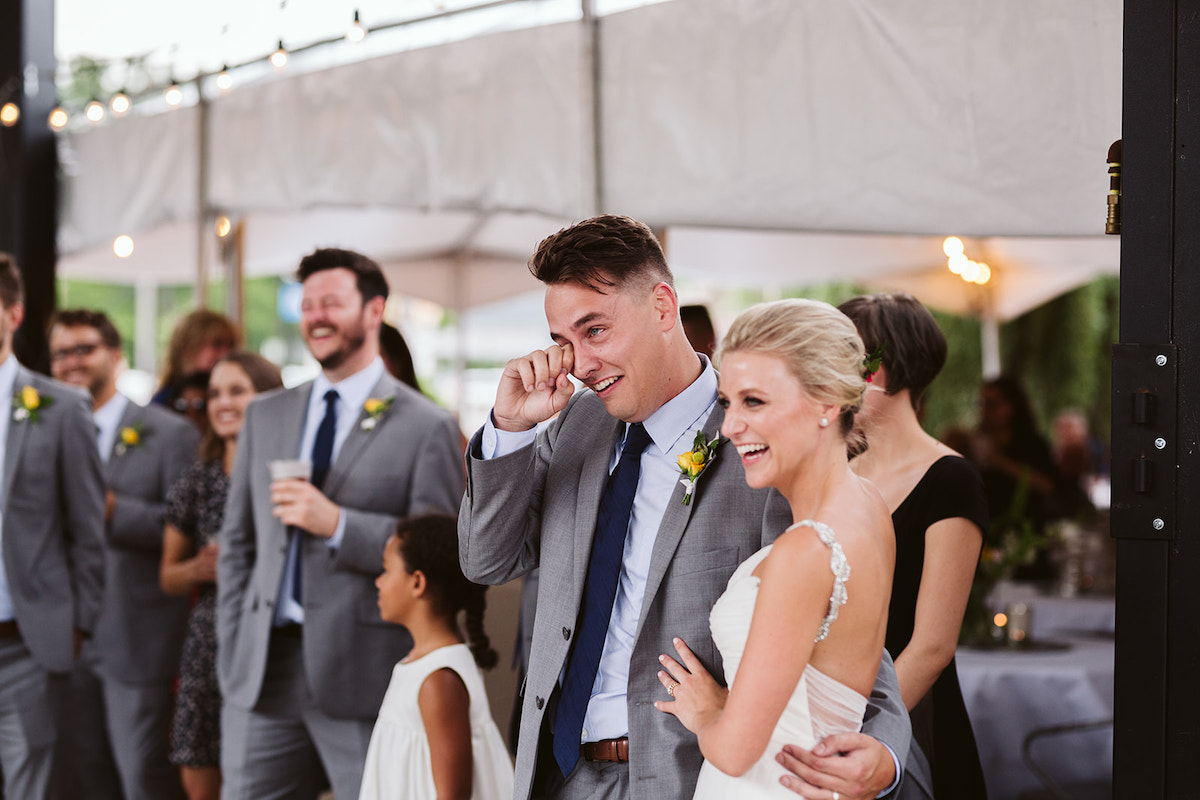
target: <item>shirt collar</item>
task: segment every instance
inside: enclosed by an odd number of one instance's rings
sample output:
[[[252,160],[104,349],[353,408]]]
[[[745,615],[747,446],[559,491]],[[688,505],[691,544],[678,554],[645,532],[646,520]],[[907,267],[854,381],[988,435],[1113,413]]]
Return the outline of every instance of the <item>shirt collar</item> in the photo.
[[[112,430],[118,425],[129,403],[128,398],[118,392],[103,405],[93,412],[93,422],[103,430]]]
[[[314,381],[310,404],[322,402],[325,394],[329,389],[337,390],[340,400],[350,408],[360,408],[370,396],[371,392],[384,374],[384,363],[378,355],[367,367],[337,383],[331,383],[323,372],[318,375]]]
[[[695,381],[653,413],[643,424],[659,450],[665,453],[673,452],[677,442],[681,437],[701,426],[715,403],[717,390],[717,376],[709,360],[703,354],[697,354],[703,365],[702,371]]]
[[[6,393],[12,395],[19,365],[19,363],[14,354],[10,353],[0,366],[0,393]]]

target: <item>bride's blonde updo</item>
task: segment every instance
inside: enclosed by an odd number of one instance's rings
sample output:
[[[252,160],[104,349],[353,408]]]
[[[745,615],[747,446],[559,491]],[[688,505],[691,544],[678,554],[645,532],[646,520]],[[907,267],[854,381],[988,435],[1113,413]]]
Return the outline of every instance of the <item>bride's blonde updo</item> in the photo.
[[[864,346],[856,327],[848,317],[827,303],[806,299],[787,299],[755,305],[739,315],[720,345],[717,360],[736,352],[755,353],[779,357],[815,402],[840,405],[840,423],[843,436],[848,438],[853,428],[854,415],[861,409],[866,383],[864,376]]]

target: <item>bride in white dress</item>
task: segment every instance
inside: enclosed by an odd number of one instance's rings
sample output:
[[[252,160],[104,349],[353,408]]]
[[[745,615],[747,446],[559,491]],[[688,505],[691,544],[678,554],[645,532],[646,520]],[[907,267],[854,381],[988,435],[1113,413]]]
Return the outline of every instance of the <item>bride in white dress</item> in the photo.
[[[662,655],[659,677],[673,700],[655,703],[697,735],[704,760],[695,798],[797,797],[779,783],[786,772],[775,760],[785,742],[810,749],[829,734],[859,731],[882,654],[895,551],[890,515],[876,488],[850,470],[847,449],[865,386],[863,346],[852,322],[830,305],[809,300],[784,300],[753,307],[737,318],[723,343],[718,400],[725,409],[720,457],[740,456],[749,486],[777,488],[790,503],[796,523],[739,567],[710,614],[711,634],[722,656],[727,689],[717,683],[681,640],[675,639],[678,658]]]

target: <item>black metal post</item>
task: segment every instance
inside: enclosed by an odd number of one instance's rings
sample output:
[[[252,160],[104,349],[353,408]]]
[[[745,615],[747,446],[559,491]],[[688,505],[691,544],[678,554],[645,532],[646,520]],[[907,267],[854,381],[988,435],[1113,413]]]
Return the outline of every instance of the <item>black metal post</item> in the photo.
[[[0,84],[20,111],[20,118],[14,127],[0,127],[0,248],[14,254],[21,268],[26,290],[26,318],[14,342],[18,358],[29,367],[46,371],[46,326],[55,306],[55,277],[57,209],[57,153],[54,135],[46,120],[56,103],[54,78],[55,66],[53,46],[54,3],[46,0],[13,0],[0,4]]]
[[[1200,0],[1125,0],[1124,21],[1121,303],[1121,343],[1114,348],[1113,460],[1113,534],[1118,538],[1117,615],[1114,764],[1114,798],[1195,798],[1200,786],[1193,764],[1200,741],[1200,693],[1195,686],[1200,669],[1200,408],[1200,343]]]

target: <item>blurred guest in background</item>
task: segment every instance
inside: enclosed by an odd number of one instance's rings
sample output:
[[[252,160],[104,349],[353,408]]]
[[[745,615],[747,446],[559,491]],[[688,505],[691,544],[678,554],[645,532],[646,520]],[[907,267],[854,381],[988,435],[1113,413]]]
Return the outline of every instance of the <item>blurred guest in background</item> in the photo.
[[[704,355],[711,360],[716,346],[716,337],[714,328],[707,306],[698,304],[680,306],[680,316],[685,336],[695,351]]]
[[[411,352],[401,332],[395,327],[385,322],[380,326],[380,353],[386,369],[391,375],[417,391],[422,391],[417,379]]]
[[[64,740],[70,751],[65,764],[75,781],[75,796],[99,796],[110,785],[114,761],[120,785],[115,794],[128,800],[178,797],[179,783],[165,752],[175,680],[188,605],[180,598],[167,597],[158,586],[165,494],[194,459],[199,436],[185,420],[156,406],[141,407],[117,392],[116,380],[122,360],[121,337],[104,312],[79,309],[61,311],[56,317],[49,336],[52,372],[57,379],[89,391],[93,402],[92,418],[107,487],[105,517],[105,585],[94,637],[85,644],[73,671],[65,711],[67,722]]]
[[[210,373],[206,371],[198,371],[186,375],[175,384],[175,396],[166,406],[184,416],[193,424],[203,437],[209,430],[209,419],[206,412],[207,392]]]
[[[1047,503],[1055,491],[1053,460],[1048,443],[1039,431],[1027,395],[1015,376],[1003,375],[983,383],[980,395],[980,422],[974,433],[969,455],[978,468],[983,478],[990,517],[994,519],[1002,516],[1015,515],[1028,519],[1038,530],[1043,527],[1047,518]]]
[[[1074,517],[1094,509],[1090,496],[1097,481],[1108,479],[1108,457],[1103,444],[1090,433],[1087,418],[1081,410],[1072,408],[1060,412],[1054,420],[1052,450],[1055,469],[1056,489],[1052,511],[1055,517]]]
[[[183,786],[189,800],[218,800],[220,789],[220,696],[216,673],[215,581],[218,549],[217,534],[221,526],[228,485],[246,407],[257,393],[283,387],[279,369],[259,355],[235,350],[215,363],[208,389],[209,431],[202,442],[199,459],[168,492],[160,578],[162,588],[168,595],[187,596],[196,593],[198,598],[190,613],[179,673],[179,684],[170,742],[170,761],[180,767]]]
[[[0,522],[4,545],[0,552],[0,740],[0,771],[3,775],[3,795],[11,800],[36,800],[54,796],[55,758],[62,729],[57,713],[83,638],[94,630],[103,588],[104,488],[89,397],[83,392],[29,371],[19,364],[12,350],[13,336],[24,320],[24,295],[20,273],[13,257],[0,252],[0,408],[12,410],[0,414],[0,441],[4,502]]]
[[[243,337],[238,326],[222,314],[203,308],[192,312],[179,321],[174,330],[169,344],[164,371],[157,391],[151,402],[174,408],[173,402],[178,396],[186,378],[194,373],[210,371],[218,359],[240,345]]]
[[[859,419],[869,447],[852,462],[856,472],[878,486],[891,512],[896,536],[896,559],[885,646],[894,657],[902,698],[911,715],[914,738],[930,761],[936,798],[986,798],[986,790],[975,740],[959,686],[954,654],[988,519],[982,481],[971,463],[923,430],[916,415],[923,393],[944,366],[947,354],[946,339],[930,313],[912,295],[897,293],[852,298],[839,307],[857,326],[868,355],[866,367],[869,383]]]

